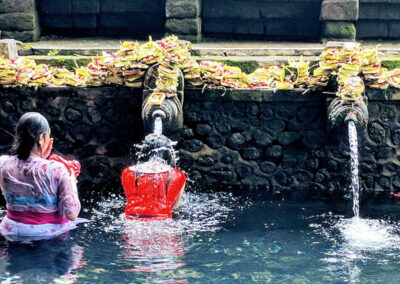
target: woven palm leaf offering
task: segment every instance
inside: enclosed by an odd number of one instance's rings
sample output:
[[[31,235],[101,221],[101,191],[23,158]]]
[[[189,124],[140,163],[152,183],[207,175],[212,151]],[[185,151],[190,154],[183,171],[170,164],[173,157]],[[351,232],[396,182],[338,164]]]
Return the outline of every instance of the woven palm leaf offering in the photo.
[[[16,65],[12,63],[13,62],[9,60],[2,57],[0,57],[0,85],[12,85],[16,83],[16,73],[17,75]]]
[[[235,88],[247,88],[248,86],[248,79],[246,74],[242,72],[240,68],[238,67],[228,66],[224,66],[223,73],[223,77],[221,80],[221,85],[226,87]]]
[[[346,80],[341,80],[342,82],[343,83],[339,85],[339,88],[336,94],[341,100],[342,104],[351,103],[358,103],[362,101],[362,96],[365,90],[364,83],[361,77],[357,76],[353,76],[345,79]]]
[[[224,69],[226,65],[220,62],[214,61],[201,61],[200,63],[201,75],[205,84],[212,86],[210,87],[217,86],[221,86],[221,80],[223,79]]]
[[[246,76],[249,82],[248,87],[251,88],[268,89],[272,89],[272,84],[275,80],[271,73],[267,68],[257,68],[254,72]]]
[[[309,77],[309,67],[310,69],[309,61],[305,60],[302,57],[299,59],[290,58],[288,61],[288,66],[286,66],[287,69],[292,71],[296,76],[295,81],[294,79],[295,87],[299,88],[307,86],[306,85],[306,83]]]

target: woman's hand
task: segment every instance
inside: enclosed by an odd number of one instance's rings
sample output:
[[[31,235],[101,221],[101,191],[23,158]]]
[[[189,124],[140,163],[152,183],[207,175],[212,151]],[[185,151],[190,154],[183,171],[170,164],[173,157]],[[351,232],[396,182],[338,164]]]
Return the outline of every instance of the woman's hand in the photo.
[[[43,153],[42,157],[45,159],[46,159],[50,156],[52,149],[53,143],[53,139],[52,137],[49,141],[48,145],[44,152]]]

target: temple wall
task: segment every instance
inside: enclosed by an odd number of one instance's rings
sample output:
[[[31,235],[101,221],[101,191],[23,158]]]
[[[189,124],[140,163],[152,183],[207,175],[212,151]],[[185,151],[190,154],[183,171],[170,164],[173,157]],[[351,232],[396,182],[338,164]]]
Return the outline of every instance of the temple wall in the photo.
[[[316,41],[323,39],[400,39],[400,2],[396,0],[226,0],[213,1],[209,0],[91,0],[2,0],[0,7],[0,28],[2,38],[13,38],[24,41],[36,41],[40,36],[56,35],[77,37],[102,36],[129,38],[146,38],[149,34],[155,38],[165,34],[175,34],[184,39],[195,41],[205,38]]]
[[[199,89],[187,89],[184,108],[185,127],[181,131],[169,134],[171,138],[178,141],[179,166],[188,172],[191,181],[190,185],[201,190],[222,190],[263,193],[293,199],[326,199],[339,198],[347,192],[349,181],[349,161],[346,129],[341,130],[337,133],[328,133],[326,129],[326,109],[330,99],[319,93],[302,94],[295,91],[285,91],[229,90],[222,96],[223,90],[207,90],[203,95]],[[140,116],[141,102],[141,90],[121,87],[77,88],[63,87],[38,89],[13,87],[0,89],[0,153],[6,153],[10,148],[15,125],[21,115],[28,111],[39,111],[48,118],[55,139],[54,148],[62,154],[80,159],[83,171],[79,179],[79,187],[83,195],[92,195],[110,191],[121,192],[120,173],[123,168],[134,163],[134,144],[143,140],[144,132]],[[365,131],[359,133],[361,183],[363,190],[374,196],[389,196],[390,192],[400,191],[400,179],[398,173],[400,169],[400,93],[394,90],[384,91],[369,91],[369,104],[370,120]]]

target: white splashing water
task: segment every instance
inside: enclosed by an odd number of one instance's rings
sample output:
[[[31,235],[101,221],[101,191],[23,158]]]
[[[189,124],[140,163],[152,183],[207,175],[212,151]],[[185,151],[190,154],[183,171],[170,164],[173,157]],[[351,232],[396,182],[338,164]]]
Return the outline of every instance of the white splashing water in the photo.
[[[351,171],[351,187],[353,194],[353,210],[355,218],[359,218],[359,196],[360,192],[359,177],[359,166],[358,149],[358,145],[357,132],[355,124],[353,121],[349,121],[348,125],[349,139],[350,149]]]
[[[363,219],[355,217],[349,219],[343,219],[338,222],[335,227],[340,230],[341,233],[347,244],[351,247],[363,250],[372,250],[372,251],[390,248],[400,248],[400,238],[396,226],[382,220],[370,219]]]
[[[155,121],[154,122],[154,128],[153,132],[156,136],[160,136],[162,135],[163,127],[162,122],[162,118],[160,117],[156,117]]]

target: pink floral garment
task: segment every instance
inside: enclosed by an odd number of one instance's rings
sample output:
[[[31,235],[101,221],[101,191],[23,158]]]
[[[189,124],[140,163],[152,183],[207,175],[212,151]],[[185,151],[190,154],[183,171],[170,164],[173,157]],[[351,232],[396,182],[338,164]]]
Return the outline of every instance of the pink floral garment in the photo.
[[[0,156],[0,187],[7,204],[7,214],[0,225],[0,232],[4,235],[14,235],[45,236],[57,235],[75,227],[76,222],[67,221],[66,217],[70,215],[77,215],[81,207],[77,193],[76,184],[72,182],[67,170],[63,164],[55,161],[51,161],[37,157],[30,157],[26,161],[21,160],[14,156]]]

